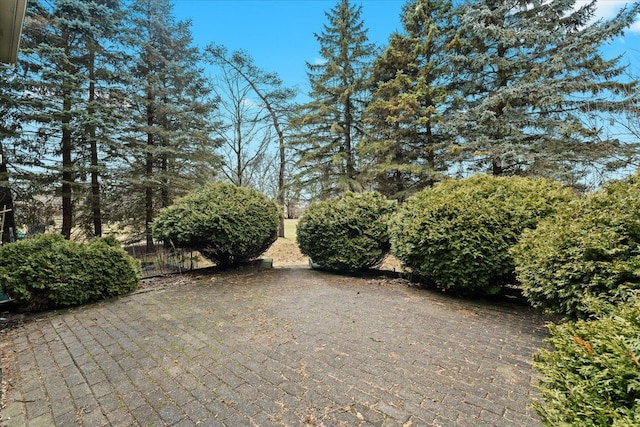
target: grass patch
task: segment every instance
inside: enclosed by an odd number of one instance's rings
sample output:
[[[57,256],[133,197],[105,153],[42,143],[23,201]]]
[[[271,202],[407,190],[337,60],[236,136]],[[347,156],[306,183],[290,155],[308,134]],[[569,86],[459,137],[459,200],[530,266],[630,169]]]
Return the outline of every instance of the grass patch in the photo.
[[[295,240],[297,236],[297,229],[298,219],[284,219],[284,224],[285,238],[288,239]]]

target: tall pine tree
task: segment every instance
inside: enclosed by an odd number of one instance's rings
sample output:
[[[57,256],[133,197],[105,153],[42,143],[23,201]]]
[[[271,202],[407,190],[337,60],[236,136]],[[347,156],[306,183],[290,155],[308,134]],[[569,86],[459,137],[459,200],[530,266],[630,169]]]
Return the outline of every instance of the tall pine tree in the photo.
[[[107,161],[118,144],[118,138],[122,130],[122,116],[119,110],[122,95],[121,86],[122,81],[119,76],[118,67],[123,58],[121,33],[123,25],[122,11],[118,0],[85,0],[84,5],[86,9],[85,15],[87,22],[94,30],[83,37],[82,42],[83,51],[82,64],[87,77],[87,86],[85,90],[85,106],[80,124],[83,133],[84,175],[89,175],[89,190],[83,207],[85,212],[79,219],[87,230],[87,234],[98,237],[103,234],[103,224],[102,183],[108,176]]]
[[[622,34],[638,15],[640,2],[621,11],[613,20],[590,23],[595,11],[595,0],[577,9],[575,0],[474,0],[461,6],[459,11],[460,27],[459,36],[451,45],[453,54],[451,73],[455,76],[463,101],[455,113],[448,115],[448,125],[464,145],[468,166],[495,174],[532,174],[549,175],[573,181],[588,165],[613,157],[619,148],[618,141],[602,139],[599,130],[591,126],[589,118],[605,111],[619,111],[630,105],[624,95],[630,85],[619,78],[625,71],[618,58],[608,59],[602,56],[602,46]]]
[[[17,101],[20,88],[20,80],[16,75],[15,70],[0,69],[0,213],[0,218],[2,222],[2,228],[0,238],[0,244],[13,241],[16,229],[15,224],[15,210],[12,184],[16,177],[11,174],[10,163],[14,160],[10,153],[16,140],[20,129],[21,112]]]
[[[30,8],[26,21],[24,50],[26,54],[20,64],[26,71],[27,88],[23,94],[22,107],[31,114],[27,118],[31,126],[37,130],[35,134],[25,136],[32,139],[32,144],[37,147],[39,156],[42,160],[38,164],[41,168],[40,181],[58,186],[56,194],[61,200],[62,221],[61,232],[68,240],[71,236],[74,219],[75,195],[78,191],[77,177],[79,165],[75,158],[81,136],[78,126],[83,107],[82,91],[86,84],[86,75],[82,66],[82,38],[94,31],[86,15],[85,1],[77,0],[58,0],[47,8],[36,1]],[[30,184],[35,184],[39,180],[34,180]]]
[[[449,78],[446,72],[446,48],[454,33],[451,0],[411,0],[404,5],[402,12],[403,33],[395,33],[391,35],[388,46],[376,60],[371,78],[372,86],[372,98],[366,109],[367,136],[358,149],[367,163],[368,175],[374,182],[375,189],[390,197],[401,200],[416,191],[436,182],[448,166],[447,158],[450,139],[440,125],[442,114],[450,104],[448,88]]]
[[[31,174],[29,184],[40,201],[46,193],[49,185],[59,186],[56,196],[62,199],[62,234],[69,238],[79,221],[92,228],[87,234],[102,235],[101,177],[106,168],[99,162],[114,145],[115,135],[122,134],[113,100],[113,93],[118,81],[114,67],[117,62],[116,55],[112,50],[118,45],[117,38],[121,18],[118,0],[57,0],[49,4],[30,2],[25,29],[24,53],[20,66],[23,70],[28,90],[23,91],[21,102],[24,122],[21,145],[34,147],[39,159],[28,166]],[[88,205],[90,210],[84,222],[81,208]],[[61,156],[60,162],[51,156]],[[89,175],[91,184],[87,183]]]
[[[367,33],[361,16],[362,8],[351,4],[348,0],[342,0],[326,15],[328,22],[321,33],[315,35],[320,45],[320,62],[312,64],[307,63],[311,91],[309,95],[311,101],[302,106],[291,123],[297,134],[295,144],[299,157],[298,163],[303,181],[317,186],[314,192],[324,197],[350,190],[362,189],[356,146],[364,134],[363,111],[369,95],[367,85],[375,48],[368,40]]]
[[[182,194],[192,187],[197,177],[195,172],[210,169],[217,159],[213,154],[214,142],[210,137],[210,129],[207,119],[214,106],[208,99],[210,89],[199,64],[202,55],[193,44],[189,21],[176,21],[172,11],[173,5],[167,0],[135,0],[129,8],[130,26],[128,49],[130,54],[128,87],[130,95],[127,101],[131,120],[131,128],[126,139],[129,150],[129,159],[134,188],[142,189],[143,198],[127,197],[131,212],[144,212],[143,218],[134,218],[135,222],[142,221],[148,249],[153,248],[150,227],[158,209],[169,205],[175,196]],[[206,179],[207,175],[198,173],[201,179]],[[143,200],[142,207],[137,201]]]

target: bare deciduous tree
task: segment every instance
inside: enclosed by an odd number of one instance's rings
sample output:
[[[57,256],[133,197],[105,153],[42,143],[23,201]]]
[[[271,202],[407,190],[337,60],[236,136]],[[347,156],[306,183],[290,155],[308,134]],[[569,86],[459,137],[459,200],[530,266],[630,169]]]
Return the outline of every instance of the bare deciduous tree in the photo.
[[[230,55],[225,47],[210,45],[205,49],[210,61],[225,70],[234,72],[238,78],[242,79],[260,101],[260,106],[266,110],[271,129],[275,132],[278,142],[279,165],[278,169],[277,202],[283,210],[285,202],[285,184],[286,162],[285,137],[283,128],[293,110],[292,100],[295,95],[295,90],[284,87],[282,80],[274,73],[265,72],[255,65],[250,55],[242,51],[234,51]],[[281,220],[279,236],[284,238],[284,220]]]

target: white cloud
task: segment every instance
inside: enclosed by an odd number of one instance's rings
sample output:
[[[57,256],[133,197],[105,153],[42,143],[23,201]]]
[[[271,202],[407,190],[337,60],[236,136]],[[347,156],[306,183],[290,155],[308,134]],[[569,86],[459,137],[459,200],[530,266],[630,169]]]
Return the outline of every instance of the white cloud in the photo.
[[[616,0],[597,0],[595,15],[593,21],[600,19],[610,19],[616,16],[617,13],[626,5],[630,6],[634,3],[632,1]],[[635,32],[640,32],[640,18],[630,27],[630,31]],[[575,7],[577,8],[581,7],[591,2],[588,0],[577,0]]]
[[[612,18],[619,12],[621,8],[630,3],[630,2],[623,1],[609,0],[600,0],[597,2],[596,15],[599,18],[609,19]]]

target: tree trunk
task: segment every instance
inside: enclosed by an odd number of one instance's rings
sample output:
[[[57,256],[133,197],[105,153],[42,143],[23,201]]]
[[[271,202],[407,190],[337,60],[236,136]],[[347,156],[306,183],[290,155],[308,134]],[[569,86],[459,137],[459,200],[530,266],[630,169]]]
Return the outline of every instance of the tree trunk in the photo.
[[[285,237],[284,226],[285,187],[286,158],[284,134],[280,126],[277,113],[270,101],[258,87],[255,81],[251,78],[236,64],[222,56],[217,56],[236,70],[239,74],[250,86],[255,93],[263,102],[272,120],[273,125],[278,137],[279,145],[279,155],[280,159],[278,181],[278,185],[277,204],[279,205],[282,215],[280,221],[280,225],[278,233],[278,237]],[[240,158],[238,158],[238,164],[240,164]],[[241,138],[240,133],[237,138]]]
[[[88,62],[89,70],[89,99],[88,114],[90,121],[88,128],[88,134],[90,142],[91,168],[91,204],[94,233],[94,237],[102,237],[101,194],[99,180],[99,163],[98,146],[96,136],[96,127],[94,123],[95,109],[94,105],[95,99],[95,49],[92,45],[89,50],[89,58]]]
[[[281,213],[280,224],[278,233],[278,237],[285,238],[284,219],[285,191],[285,170],[286,162],[284,137],[283,139],[282,133],[277,125],[277,119],[276,122],[276,130],[278,134],[279,140],[279,148],[280,160],[278,180],[278,187],[277,204],[279,205]]]
[[[151,225],[153,221],[154,214],[153,195],[153,188],[151,182],[153,171],[153,156],[151,153],[147,153],[146,157],[145,182],[145,226],[146,244],[147,252],[153,252],[155,249],[151,229]],[[148,139],[152,139],[152,135],[148,135]]]
[[[427,154],[427,163],[429,167],[429,177],[426,184],[430,187],[433,187],[435,183],[436,160],[435,159],[435,143],[433,135],[431,123],[427,123],[426,129],[427,147],[426,146]]]
[[[497,176],[499,176],[503,174],[503,168],[500,160],[498,159],[493,159],[492,162],[492,175]]]
[[[236,186],[242,187],[244,183],[243,176],[243,169],[242,160],[243,162],[242,153],[242,136],[241,123],[240,119],[238,119],[235,130],[236,134],[235,140],[236,144],[235,148],[236,160]],[[240,113],[238,113],[238,117],[240,117]],[[238,111],[240,109],[238,105]]]
[[[91,164],[92,168],[91,175],[91,197],[92,215],[94,231],[94,237],[102,237],[101,197],[101,194],[99,180],[99,174],[98,170],[99,164],[97,143],[95,139],[95,128],[93,135],[89,134],[92,138],[91,143]]]
[[[492,175],[499,176],[504,173],[504,165],[502,159],[498,158],[497,159],[494,154],[491,167]],[[498,67],[497,74],[497,87],[502,88],[508,86],[508,75],[503,68]],[[499,102],[494,111],[496,117],[501,117],[504,113],[504,109],[507,105],[503,102]],[[497,48],[497,54],[500,59],[506,57],[507,49],[501,42]],[[494,135],[494,139],[500,138],[504,138],[504,135]],[[503,23],[500,23],[501,28]]]
[[[154,144],[154,138],[151,129],[155,122],[155,112],[152,104],[154,97],[150,90],[147,97],[148,104],[147,109],[147,124],[149,128],[147,132],[147,141],[145,167],[145,179],[144,183],[145,189],[145,228],[146,246],[147,252],[153,252],[155,249],[151,229],[151,225],[154,218],[153,182],[154,162],[154,155],[152,151]]]
[[[161,201],[161,207],[169,207],[169,194],[168,185],[169,187],[168,178],[168,160],[166,154],[162,154],[161,157]]]
[[[169,197],[169,175],[168,171],[169,167],[168,150],[169,143],[166,134],[159,139],[162,147],[162,151],[160,155],[160,202],[162,208],[168,207],[170,202]],[[165,132],[169,130],[170,124],[166,112],[157,120],[162,123],[162,127]],[[162,100],[163,104],[167,106],[170,102],[165,95]]]
[[[62,87],[62,95],[63,101],[61,119],[62,136],[61,141],[62,169],[62,183],[61,187],[62,207],[62,228],[61,232],[65,239],[70,240],[73,221],[73,213],[72,186],[74,179],[72,157],[72,149],[71,114],[72,102],[71,98],[72,94],[71,83],[63,80]],[[69,44],[69,34],[65,32],[63,36],[66,57],[70,57]],[[65,71],[69,74],[73,74],[73,70],[67,65]]]
[[[62,196],[62,235],[68,240],[71,236],[73,217],[72,186],[74,179],[72,157],[72,135],[70,125],[71,95],[70,90],[65,89],[63,93],[62,136],[61,142],[62,162],[62,186],[61,190]]]
[[[1,239],[2,244],[13,241],[15,230],[15,218],[13,198],[10,187],[8,171],[6,164],[6,159],[3,152],[2,146],[0,143],[0,157],[2,158],[0,161],[0,210],[5,210],[4,214],[4,220]]]
[[[351,109],[351,98],[347,97],[344,104],[345,111],[344,114],[344,132],[345,144],[344,149],[346,153],[346,168],[347,188],[352,191],[356,191],[354,158],[353,154],[351,129],[353,121]]]
[[[241,76],[247,81],[258,96],[264,103],[270,115],[275,130],[278,137],[279,147],[279,163],[278,186],[278,190],[276,203],[279,205],[281,213],[280,223],[278,233],[278,237],[285,238],[284,221],[285,191],[286,154],[284,134],[280,125],[277,113],[269,100],[262,93],[250,78],[239,71]]]

